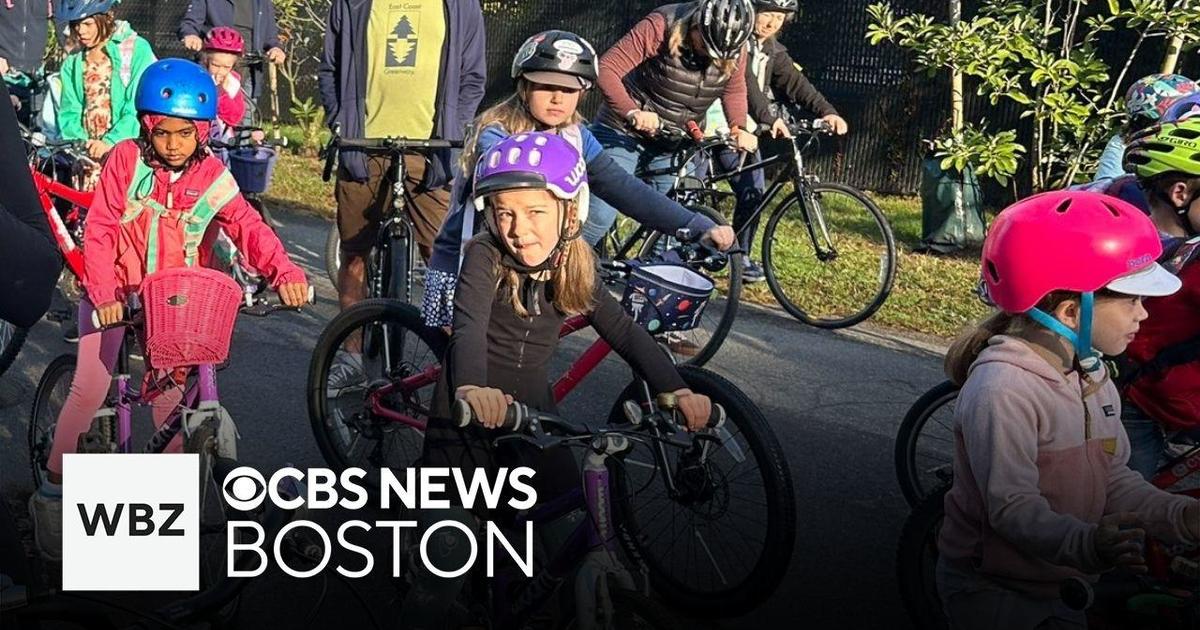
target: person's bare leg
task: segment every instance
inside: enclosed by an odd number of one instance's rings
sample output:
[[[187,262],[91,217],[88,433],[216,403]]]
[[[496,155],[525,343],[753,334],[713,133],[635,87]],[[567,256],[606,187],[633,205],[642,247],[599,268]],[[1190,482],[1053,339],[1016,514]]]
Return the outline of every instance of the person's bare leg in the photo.
[[[360,255],[353,255],[343,252],[343,264],[339,267],[338,278],[338,286],[340,309],[345,310],[366,297],[365,278],[365,258]]]

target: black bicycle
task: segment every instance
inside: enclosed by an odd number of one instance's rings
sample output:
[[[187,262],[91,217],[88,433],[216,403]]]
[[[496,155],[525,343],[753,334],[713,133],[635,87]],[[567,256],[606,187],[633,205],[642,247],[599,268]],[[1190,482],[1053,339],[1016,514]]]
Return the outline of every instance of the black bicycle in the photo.
[[[392,158],[391,170],[387,177],[392,189],[391,211],[383,218],[372,249],[367,259],[367,298],[395,298],[409,303],[413,301],[412,291],[418,255],[413,227],[406,210],[414,202],[405,186],[407,175],[404,156],[411,153],[424,157],[424,152],[440,149],[461,148],[463,142],[454,140],[390,138],[360,139],[344,138],[339,135],[339,126],[335,124],[332,135],[322,154],[325,160],[323,180],[327,182],[332,178],[335,161],[342,150],[351,149],[380,154],[389,154]],[[325,250],[326,270],[331,282],[337,287],[339,270],[342,263],[338,225],[334,222],[327,238]]]
[[[894,285],[897,263],[896,247],[891,227],[881,209],[864,193],[846,184],[824,182],[804,168],[803,153],[816,144],[820,135],[832,133],[829,124],[820,120],[789,122],[789,150],[722,173],[712,173],[693,181],[689,195],[714,207],[731,207],[734,194],[718,186],[745,173],[778,165],[782,166],[771,179],[748,224],[770,211],[763,233],[761,256],[771,294],[786,311],[805,324],[825,329],[838,329],[861,323],[873,315],[884,304]],[[711,153],[715,145],[702,147]]]

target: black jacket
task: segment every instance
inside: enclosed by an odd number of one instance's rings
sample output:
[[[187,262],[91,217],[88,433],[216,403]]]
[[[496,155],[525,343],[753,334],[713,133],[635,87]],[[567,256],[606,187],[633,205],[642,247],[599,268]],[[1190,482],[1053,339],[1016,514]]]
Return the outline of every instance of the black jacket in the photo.
[[[0,6],[0,57],[6,58],[10,66],[17,71],[31,75],[41,66],[47,37],[49,15],[48,4],[45,0],[18,0],[14,3],[6,3]]]
[[[806,109],[820,117],[838,113],[835,109],[811,83],[790,56],[785,46],[772,37],[761,45],[761,54],[768,56],[764,69],[760,69],[760,64],[755,62],[758,45],[753,39],[747,65],[746,77],[750,112],[756,121],[764,125],[769,125],[779,117],[776,102],[781,101],[797,105]],[[765,90],[759,88],[760,71],[766,73]]]
[[[62,264],[61,256],[51,234],[49,225],[42,210],[31,176],[7,88],[0,81],[0,181],[5,182],[5,191],[0,197],[0,318],[22,327],[31,326],[40,319],[48,307]]]

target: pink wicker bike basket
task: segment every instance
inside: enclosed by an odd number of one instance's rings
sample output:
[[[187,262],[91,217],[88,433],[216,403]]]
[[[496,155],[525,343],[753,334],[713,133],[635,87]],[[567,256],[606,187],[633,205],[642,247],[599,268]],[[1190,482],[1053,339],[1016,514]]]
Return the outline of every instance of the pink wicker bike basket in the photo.
[[[146,359],[153,368],[161,369],[223,362],[228,356],[232,333],[242,295],[237,283],[228,276],[208,268],[175,268],[154,273],[146,278],[141,285],[141,295],[145,318],[145,343]]]

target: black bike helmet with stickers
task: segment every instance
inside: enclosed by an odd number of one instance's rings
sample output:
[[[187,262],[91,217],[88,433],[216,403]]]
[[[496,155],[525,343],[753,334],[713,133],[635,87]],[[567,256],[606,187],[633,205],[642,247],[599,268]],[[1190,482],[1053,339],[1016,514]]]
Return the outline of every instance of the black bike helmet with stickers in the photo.
[[[774,11],[790,13],[794,13],[798,12],[798,0],[753,0],[753,4],[757,11]]]
[[[587,40],[573,33],[559,30],[549,30],[535,35],[526,40],[515,56],[512,64],[511,75],[513,79],[523,76],[531,82],[581,89],[590,89],[597,81],[597,56],[594,48]]]
[[[754,9],[750,0],[699,0],[692,22],[698,29],[710,56],[715,59],[732,59],[736,58],[751,35],[755,25]]]

